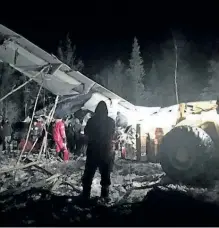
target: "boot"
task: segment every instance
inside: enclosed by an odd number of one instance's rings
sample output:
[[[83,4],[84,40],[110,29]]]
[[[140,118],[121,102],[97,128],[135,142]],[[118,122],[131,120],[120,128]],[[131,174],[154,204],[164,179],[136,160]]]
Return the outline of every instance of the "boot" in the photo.
[[[102,187],[101,190],[101,197],[105,202],[109,202],[110,201],[109,194],[109,187]]]
[[[83,190],[81,195],[80,195],[83,199],[88,200],[90,199],[90,196],[91,188],[85,187],[83,187]]]
[[[77,197],[75,202],[82,207],[84,207],[89,206],[90,202],[90,192],[87,190],[85,190],[83,189],[82,193]]]
[[[64,149],[62,149],[59,153],[60,158],[63,160],[64,160]]]

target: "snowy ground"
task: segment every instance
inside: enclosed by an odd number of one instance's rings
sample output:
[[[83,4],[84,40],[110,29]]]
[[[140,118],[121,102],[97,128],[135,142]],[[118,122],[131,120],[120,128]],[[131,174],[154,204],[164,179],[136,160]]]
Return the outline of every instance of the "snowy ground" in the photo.
[[[11,172],[0,175],[0,203],[1,225],[8,225],[12,226],[19,225],[56,225],[110,225],[173,225],[219,225],[219,210],[217,205],[219,202],[219,182],[210,188],[197,188],[176,184],[167,178],[158,164],[136,162],[121,160],[116,160],[112,177],[112,184],[110,193],[111,197],[111,201],[109,205],[104,205],[99,202],[97,197],[100,193],[100,174],[97,172],[93,181],[92,190],[92,200],[88,203],[82,202],[78,196],[81,191],[81,178],[84,168],[84,159],[76,161],[72,160],[67,164],[57,161],[55,157],[52,157],[48,160],[41,161],[41,166],[51,173],[50,174],[34,166],[15,172]],[[16,163],[17,157],[11,158],[3,153],[0,158],[0,166],[1,170],[11,167]],[[50,181],[45,182],[45,180],[54,174],[60,175]],[[29,159],[35,160],[34,156]]]

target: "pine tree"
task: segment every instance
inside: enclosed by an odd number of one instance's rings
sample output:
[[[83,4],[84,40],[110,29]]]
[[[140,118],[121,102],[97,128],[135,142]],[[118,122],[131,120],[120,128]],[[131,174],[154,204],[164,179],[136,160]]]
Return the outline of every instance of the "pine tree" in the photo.
[[[161,99],[160,89],[161,87],[161,83],[156,66],[155,62],[153,61],[151,68],[148,74],[148,82],[146,88],[146,90],[148,94],[148,100],[147,104],[150,106],[162,106]]]
[[[124,63],[120,60],[117,60],[113,68],[113,78],[111,80],[111,87],[115,93],[124,98],[126,98],[127,94],[126,89],[126,82],[125,67]],[[114,90],[113,88],[114,86]]]
[[[112,66],[109,66],[105,68],[98,74],[94,76],[94,80],[113,92],[120,96],[124,98],[126,98],[128,91],[126,91],[126,85],[128,85],[126,81],[126,69],[125,65],[121,60],[117,60]]]
[[[76,48],[75,44],[73,47],[71,40],[69,36],[69,34],[67,34],[66,38],[64,41],[60,41],[57,52],[58,52],[58,56],[62,62],[66,64],[74,70],[78,71],[82,71],[84,67],[82,60],[76,58]]]
[[[145,76],[145,72],[143,64],[143,60],[141,56],[140,49],[137,38],[135,36],[134,41],[132,47],[131,59],[129,61],[129,65],[128,74],[130,82],[132,88],[130,88],[130,93],[132,93],[132,97],[131,99],[135,105],[141,105],[145,104],[146,97],[145,96],[145,89],[142,81]]]

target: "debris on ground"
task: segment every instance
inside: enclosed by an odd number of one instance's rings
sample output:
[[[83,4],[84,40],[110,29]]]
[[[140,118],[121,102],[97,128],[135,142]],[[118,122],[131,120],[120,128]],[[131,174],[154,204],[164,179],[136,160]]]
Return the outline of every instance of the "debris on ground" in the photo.
[[[141,223],[145,225],[201,225],[216,225],[214,218],[219,215],[219,210],[216,203],[219,202],[219,191],[218,184],[210,188],[190,187],[176,183],[165,176],[159,164],[147,163],[118,159],[115,163],[112,175],[112,183],[110,191],[111,201],[107,204],[102,203],[99,199],[100,191],[100,173],[96,173],[92,185],[91,200],[86,203],[79,199],[82,191],[81,178],[84,170],[85,158],[75,160],[72,156],[68,163],[60,162],[56,157],[51,155],[50,158],[42,158],[39,163],[27,168],[4,173],[0,175],[0,203],[1,225],[13,226],[22,225],[40,226],[51,225],[109,225],[117,226],[122,225],[136,225]],[[0,154],[0,169],[3,170],[13,168],[17,161],[17,156],[5,153]],[[23,160],[23,165],[37,160],[34,154]],[[205,210],[206,216],[202,218],[201,215]],[[201,213],[196,219],[195,213]],[[190,223],[192,218],[196,223]],[[211,223],[207,218],[212,218]],[[173,219],[178,217],[178,221]],[[155,220],[151,219],[155,216]]]

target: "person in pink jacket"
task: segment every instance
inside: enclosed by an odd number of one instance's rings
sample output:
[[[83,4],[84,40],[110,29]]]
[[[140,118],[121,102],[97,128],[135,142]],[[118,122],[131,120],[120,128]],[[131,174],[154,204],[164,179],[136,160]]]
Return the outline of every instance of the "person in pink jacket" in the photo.
[[[61,117],[62,116],[60,116],[56,114],[55,117],[56,120],[55,121],[53,128],[53,138],[55,142],[57,155],[61,156],[61,159],[62,157],[64,161],[68,161],[69,159],[69,154],[66,143],[67,143],[66,140],[65,125]]]

